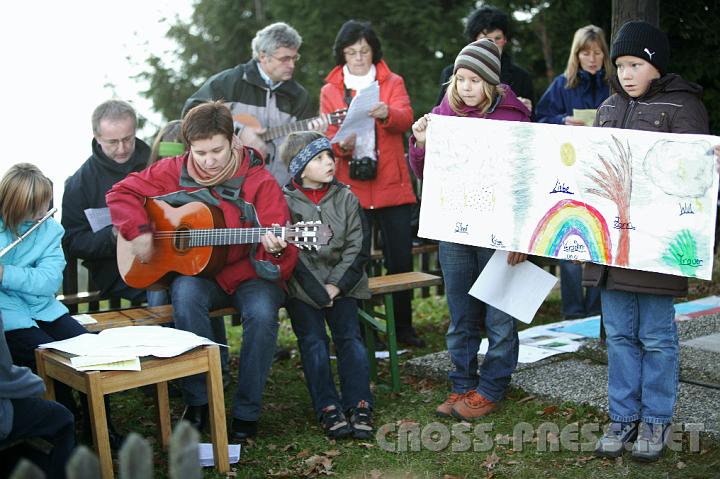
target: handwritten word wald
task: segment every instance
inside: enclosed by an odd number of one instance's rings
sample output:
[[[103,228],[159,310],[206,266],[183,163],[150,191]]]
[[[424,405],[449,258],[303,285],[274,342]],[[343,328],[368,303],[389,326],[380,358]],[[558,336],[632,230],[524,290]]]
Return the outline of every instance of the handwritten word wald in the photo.
[[[691,203],[681,203],[683,204],[679,204],[680,210],[680,216],[687,214],[695,214]]]

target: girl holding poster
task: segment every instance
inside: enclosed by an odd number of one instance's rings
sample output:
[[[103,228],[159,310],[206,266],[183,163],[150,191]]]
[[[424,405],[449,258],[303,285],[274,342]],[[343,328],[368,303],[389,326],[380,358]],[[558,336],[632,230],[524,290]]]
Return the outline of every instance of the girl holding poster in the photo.
[[[451,416],[464,420],[478,419],[495,410],[503,398],[517,364],[519,345],[516,323],[513,317],[470,296],[468,292],[494,252],[492,249],[440,241],[439,252],[451,322],[446,337],[447,346],[454,368],[449,374],[453,389],[447,400],[437,407],[436,414],[443,416]],[[440,115],[515,121],[530,121],[530,112],[507,85],[500,85],[500,51],[492,40],[482,39],[465,46],[455,60],[453,72],[443,101],[431,111]],[[425,114],[413,124],[413,135],[410,139],[410,165],[417,177],[423,178],[426,132],[430,116]],[[484,318],[489,344],[479,375],[477,356],[481,340],[481,327]],[[526,260],[527,254],[511,252],[507,263],[514,265]]]

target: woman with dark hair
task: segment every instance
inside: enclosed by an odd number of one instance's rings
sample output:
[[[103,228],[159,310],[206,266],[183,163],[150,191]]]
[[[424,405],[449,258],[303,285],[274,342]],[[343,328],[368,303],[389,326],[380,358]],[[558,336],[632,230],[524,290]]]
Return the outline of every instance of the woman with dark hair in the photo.
[[[358,197],[370,224],[379,226],[386,265],[389,274],[412,271],[412,252],[411,208],[416,201],[405,156],[404,133],[412,125],[413,113],[403,79],[391,71],[383,60],[380,41],[369,23],[350,20],[343,24],[336,38],[333,48],[336,66],[327,76],[321,90],[320,107],[322,113],[329,113],[348,106],[357,92],[377,81],[379,86],[379,102],[371,108],[369,115],[374,118],[374,127],[344,140],[333,146],[337,160],[336,177],[340,182],[351,185],[352,192]],[[395,316],[398,342],[407,345],[421,347],[425,344],[416,334],[411,323],[411,292],[394,293]],[[337,132],[337,127],[331,125],[326,133],[331,139]]]

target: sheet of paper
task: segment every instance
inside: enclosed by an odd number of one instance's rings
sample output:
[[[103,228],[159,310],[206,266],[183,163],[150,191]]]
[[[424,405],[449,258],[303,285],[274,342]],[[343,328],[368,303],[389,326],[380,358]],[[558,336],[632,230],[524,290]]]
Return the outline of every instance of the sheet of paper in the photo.
[[[94,233],[112,224],[110,212],[108,207],[103,208],[89,208],[84,210],[84,212]]]
[[[584,122],[586,126],[593,126],[597,109],[573,109],[573,117]]]
[[[523,363],[533,363],[552,356],[563,353],[564,351],[553,349],[534,347],[521,344],[519,347],[518,362]],[[488,343],[487,339],[482,339],[479,351],[480,354],[486,354],[488,349]]]
[[[217,344],[210,340],[186,331],[158,326],[128,326],[105,330],[98,334],[85,334],[64,340],[43,344],[37,347],[55,349],[79,356],[104,356],[102,355],[133,357],[153,356],[158,357],[174,357],[199,346]]]
[[[136,357],[93,356],[75,356],[70,358],[71,364],[75,369],[80,371],[95,370],[120,370],[141,371],[141,366],[140,359]]]
[[[212,443],[199,443],[198,446],[199,459],[202,467],[210,467],[214,466],[214,457]],[[241,448],[241,444],[229,444],[228,447],[229,459],[229,463],[232,464],[239,462]]]
[[[519,320],[529,324],[533,318],[540,306],[557,282],[557,278],[544,270],[528,261],[512,266],[507,264],[508,251],[496,250],[472,287],[469,294],[494,307],[511,315]]]
[[[72,316],[76,321],[82,325],[96,324],[98,322],[91,315],[82,313],[83,314],[77,314]]]
[[[375,351],[375,358],[378,359],[389,359],[390,355],[389,351],[385,350],[383,351]],[[407,352],[409,350],[405,349],[401,349],[396,352],[398,356],[403,354]],[[338,359],[335,355],[331,355],[329,359],[336,360]]]
[[[332,143],[337,143],[344,140],[353,134],[361,135],[363,131],[367,131],[373,129],[375,119],[369,116],[369,112],[374,105],[378,103],[379,99],[379,87],[376,80],[371,85],[364,89],[359,91],[350,103],[346,117],[337,133],[332,140]]]
[[[389,351],[376,351],[375,354],[375,358],[378,359],[389,359],[389,355],[390,355]],[[406,349],[402,349],[397,351],[398,356],[403,354],[407,352],[407,350]]]

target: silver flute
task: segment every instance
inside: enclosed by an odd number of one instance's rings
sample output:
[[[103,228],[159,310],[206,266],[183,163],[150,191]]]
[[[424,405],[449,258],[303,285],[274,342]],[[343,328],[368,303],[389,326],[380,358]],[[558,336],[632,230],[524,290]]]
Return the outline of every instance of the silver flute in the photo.
[[[6,254],[13,248],[22,241],[29,235],[45,221],[51,217],[57,210],[57,208],[53,207],[39,220],[22,235],[14,241],[0,251],[0,259]]]

